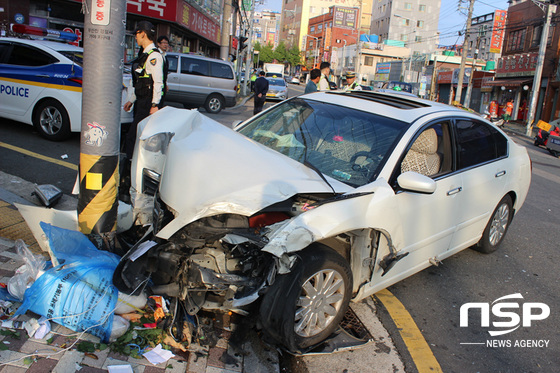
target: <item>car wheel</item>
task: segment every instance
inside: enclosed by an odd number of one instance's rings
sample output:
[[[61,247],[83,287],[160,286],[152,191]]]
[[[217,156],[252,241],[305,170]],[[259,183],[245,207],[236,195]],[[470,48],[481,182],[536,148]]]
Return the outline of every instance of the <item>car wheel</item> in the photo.
[[[224,106],[224,101],[222,97],[216,94],[211,94],[207,99],[205,105],[205,110],[210,113],[215,114],[219,113],[223,108]]]
[[[352,274],[348,262],[340,255],[324,245],[314,244],[302,251],[290,273],[277,276],[274,283],[268,290],[263,299],[260,312],[262,324],[265,332],[274,339],[291,351],[297,352],[320,343],[335,331],[347,310],[352,290]]]
[[[512,200],[510,196],[506,195],[499,203],[492,215],[492,216],[485,229],[482,237],[478,244],[473,248],[482,253],[488,254],[497,250],[507,232],[513,215]]]
[[[40,135],[49,140],[56,141],[61,141],[67,139],[70,135],[70,121],[66,110],[60,102],[50,99],[52,100],[46,100],[40,103],[35,109],[33,119],[34,128],[40,133]]]

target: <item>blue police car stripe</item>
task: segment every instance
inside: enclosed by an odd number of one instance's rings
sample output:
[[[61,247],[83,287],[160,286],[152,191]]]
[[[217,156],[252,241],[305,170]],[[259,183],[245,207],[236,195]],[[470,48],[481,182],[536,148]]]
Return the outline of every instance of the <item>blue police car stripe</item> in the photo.
[[[1,86],[0,89],[0,93],[5,94],[11,94],[18,93],[15,95],[22,97],[26,97],[25,92],[21,92],[18,90],[19,88],[9,84],[10,83],[38,86],[41,87],[79,92],[82,92],[82,87],[75,83],[68,81],[71,85],[67,85],[48,83],[39,82],[30,80],[26,80],[16,79],[4,77],[0,77]],[[13,93],[8,93],[8,91],[12,92]],[[59,81],[61,79],[56,79]]]

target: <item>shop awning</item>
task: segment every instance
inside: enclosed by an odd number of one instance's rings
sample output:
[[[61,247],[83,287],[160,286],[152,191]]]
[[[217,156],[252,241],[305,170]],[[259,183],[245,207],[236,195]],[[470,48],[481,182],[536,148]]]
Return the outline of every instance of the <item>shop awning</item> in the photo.
[[[496,86],[513,87],[517,87],[523,84],[529,84],[533,82],[533,79],[521,78],[523,79],[500,79],[492,81],[486,82],[484,82],[483,86]]]

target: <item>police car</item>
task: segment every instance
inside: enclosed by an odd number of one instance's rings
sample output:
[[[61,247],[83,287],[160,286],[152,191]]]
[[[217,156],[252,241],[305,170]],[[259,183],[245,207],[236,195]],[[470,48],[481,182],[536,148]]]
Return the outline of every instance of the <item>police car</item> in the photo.
[[[51,41],[30,40],[14,38],[0,38],[0,117],[6,118],[34,125],[35,129],[44,137],[50,140],[59,141],[68,138],[71,132],[79,132],[81,127],[82,77],[83,49],[69,44]],[[132,114],[121,111],[121,123],[132,122]],[[123,100],[127,97],[123,84]]]

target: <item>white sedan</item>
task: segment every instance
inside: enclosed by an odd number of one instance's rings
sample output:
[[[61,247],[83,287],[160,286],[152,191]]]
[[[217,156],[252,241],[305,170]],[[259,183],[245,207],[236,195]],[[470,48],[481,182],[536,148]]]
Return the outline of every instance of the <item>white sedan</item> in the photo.
[[[514,216],[526,200],[531,180],[531,163],[525,148],[512,141],[503,131],[477,115],[446,105],[407,96],[366,91],[341,92],[337,91],[298,96],[274,106],[240,124],[234,131],[196,112],[165,108],[139,124],[140,137],[132,165],[133,194],[143,207],[158,190],[153,211],[137,211],[153,221],[153,241],[148,252],[135,252],[133,261],[125,255],[113,278],[120,291],[130,292],[151,278],[156,292],[183,300],[192,314],[201,309],[254,311],[267,335],[293,352],[306,353],[334,332],[351,302],[360,300],[468,247],[491,254],[502,243]],[[259,306],[250,308],[259,299]]]

